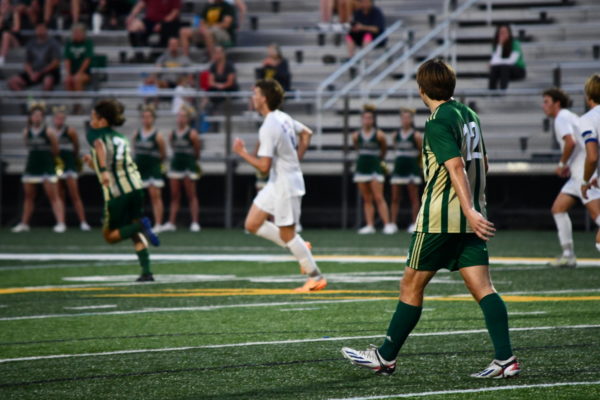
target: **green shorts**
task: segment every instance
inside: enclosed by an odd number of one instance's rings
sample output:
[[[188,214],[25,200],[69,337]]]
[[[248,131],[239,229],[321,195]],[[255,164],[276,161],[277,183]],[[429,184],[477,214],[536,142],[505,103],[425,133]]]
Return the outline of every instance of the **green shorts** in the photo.
[[[407,266],[416,270],[436,271],[443,268],[455,271],[461,268],[480,265],[489,265],[489,257],[486,242],[478,237],[473,233],[429,233],[415,232],[412,237],[409,248],[407,260]]]
[[[135,190],[133,191],[105,202],[103,228],[110,230],[118,229],[133,222],[142,218],[143,212],[144,194],[143,190]]]
[[[76,160],[74,152],[65,150],[60,150],[60,157],[64,163],[63,172],[61,176],[62,180],[68,177],[77,177],[78,175],[77,160]]]

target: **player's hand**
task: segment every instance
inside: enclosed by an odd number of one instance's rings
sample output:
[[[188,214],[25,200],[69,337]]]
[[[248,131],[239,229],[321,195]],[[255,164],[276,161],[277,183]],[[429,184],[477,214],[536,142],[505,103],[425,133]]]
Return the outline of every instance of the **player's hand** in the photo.
[[[587,193],[589,189],[593,186],[595,187],[599,187],[598,180],[597,178],[594,178],[586,184],[582,184],[581,188],[582,196],[583,198],[587,200]]]
[[[480,213],[474,209],[471,209],[469,213],[466,216],[469,225],[477,236],[483,240],[487,241],[495,235],[496,230],[493,223],[489,221]]]
[[[89,154],[84,154],[81,159],[86,165],[92,169],[94,169],[93,165],[93,161],[91,155]]]
[[[556,172],[557,175],[562,178],[566,178],[570,176],[570,170],[569,166],[566,165],[562,167],[557,167]]]
[[[240,155],[246,152],[245,144],[243,140],[240,138],[236,138],[234,141],[233,146],[233,150],[236,154]]]
[[[110,177],[108,172],[106,171],[105,171],[101,173],[101,181],[102,185],[108,187],[110,184]]]

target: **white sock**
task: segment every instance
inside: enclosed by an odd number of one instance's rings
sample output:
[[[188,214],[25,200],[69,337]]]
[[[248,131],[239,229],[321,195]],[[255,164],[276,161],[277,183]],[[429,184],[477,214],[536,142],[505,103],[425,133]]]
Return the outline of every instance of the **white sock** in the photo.
[[[265,221],[256,232],[256,235],[271,241],[277,245],[284,248],[287,246],[280,237],[280,233],[279,229],[276,225],[269,221]]]
[[[572,224],[568,213],[557,213],[553,215],[557,227],[558,233],[559,241],[563,250],[563,256],[572,256],[573,254]]]
[[[595,245],[598,251],[600,252],[600,243],[596,243]]]
[[[314,259],[310,250],[307,246],[304,240],[297,234],[293,239],[286,244],[286,245],[290,251],[298,261],[300,265],[303,269],[306,274],[313,278],[317,280],[321,279],[321,273]]]
[[[599,227],[600,227],[600,214],[595,220],[596,225]]]

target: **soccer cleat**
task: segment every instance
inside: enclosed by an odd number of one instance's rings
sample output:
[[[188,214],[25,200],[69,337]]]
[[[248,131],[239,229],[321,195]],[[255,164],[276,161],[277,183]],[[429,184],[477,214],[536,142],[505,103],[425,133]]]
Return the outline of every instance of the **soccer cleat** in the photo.
[[[396,360],[390,361],[384,360],[380,355],[376,346],[370,345],[369,349],[362,351],[355,350],[344,346],[341,350],[343,356],[355,365],[373,370],[376,374],[383,375],[390,375],[394,373],[396,365]]]
[[[80,230],[86,232],[91,231],[91,229],[90,225],[86,222],[85,221],[80,223]]]
[[[573,255],[569,256],[563,255],[561,255],[554,260],[548,263],[548,265],[553,267],[560,268],[575,268],[577,263],[576,262],[576,257]]]
[[[153,246],[160,246],[160,241],[158,237],[154,231],[152,230],[152,226],[150,221],[148,217],[143,217],[140,221],[143,234],[150,242]]]
[[[175,232],[177,228],[176,227],[175,225],[169,222],[167,222],[161,226],[161,232]]]
[[[411,223],[408,227],[406,231],[409,233],[413,233],[414,232],[416,228],[416,224],[415,223]]]
[[[11,231],[13,233],[29,232],[30,230],[30,226],[24,223],[19,223],[19,224],[12,228]]]
[[[371,225],[367,225],[358,230],[358,234],[360,235],[375,234],[376,232],[375,228]]]
[[[327,281],[323,276],[321,279],[317,280],[311,279],[313,278],[308,278],[304,285],[295,289],[294,288],[294,292],[302,293],[306,293],[320,290],[324,289],[327,285]]]
[[[520,365],[518,361],[514,355],[507,360],[503,361],[493,360],[488,367],[481,371],[476,373],[469,375],[474,378],[491,378],[498,379],[514,377],[518,375],[521,371]]]
[[[398,232],[398,228],[396,224],[390,223],[389,223],[384,226],[383,233],[387,235],[391,235],[396,233]]]
[[[200,232],[201,230],[201,228],[199,224],[195,222],[193,222],[190,226],[190,231],[193,232]]]
[[[136,282],[153,282],[154,280],[153,274],[152,273],[149,273],[145,274],[141,274],[136,280]]]
[[[66,232],[66,225],[63,223],[58,223],[53,227],[53,231],[56,233],[62,233]]]
[[[162,225],[158,224],[155,224],[152,229],[155,232],[153,233],[159,234],[162,230]]]

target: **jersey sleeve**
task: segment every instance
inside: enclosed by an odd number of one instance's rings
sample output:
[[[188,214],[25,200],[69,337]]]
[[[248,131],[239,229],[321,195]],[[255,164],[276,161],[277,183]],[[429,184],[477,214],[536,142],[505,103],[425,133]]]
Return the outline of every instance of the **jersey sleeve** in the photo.
[[[303,131],[308,131],[310,135],[311,134],[313,133],[312,130],[302,123],[296,120],[293,120],[293,124],[294,130],[296,135],[298,135]]]
[[[440,165],[450,159],[457,157],[462,157],[460,146],[455,137],[448,124],[443,124],[436,120],[433,120],[428,122],[425,133],[429,147],[434,154],[438,163]]]
[[[592,142],[598,142],[598,132],[593,123],[593,120],[585,115],[580,119],[580,133],[581,137],[585,143]]]
[[[572,129],[569,123],[568,119],[560,116],[557,116],[554,123],[554,127],[556,132],[560,138],[563,138],[568,135],[575,135],[576,133],[577,132],[572,132]]]
[[[260,145],[257,154],[260,157],[266,157],[273,158],[274,154],[275,144],[275,137],[273,134],[272,124],[268,123],[262,126],[259,131],[259,139]]]

